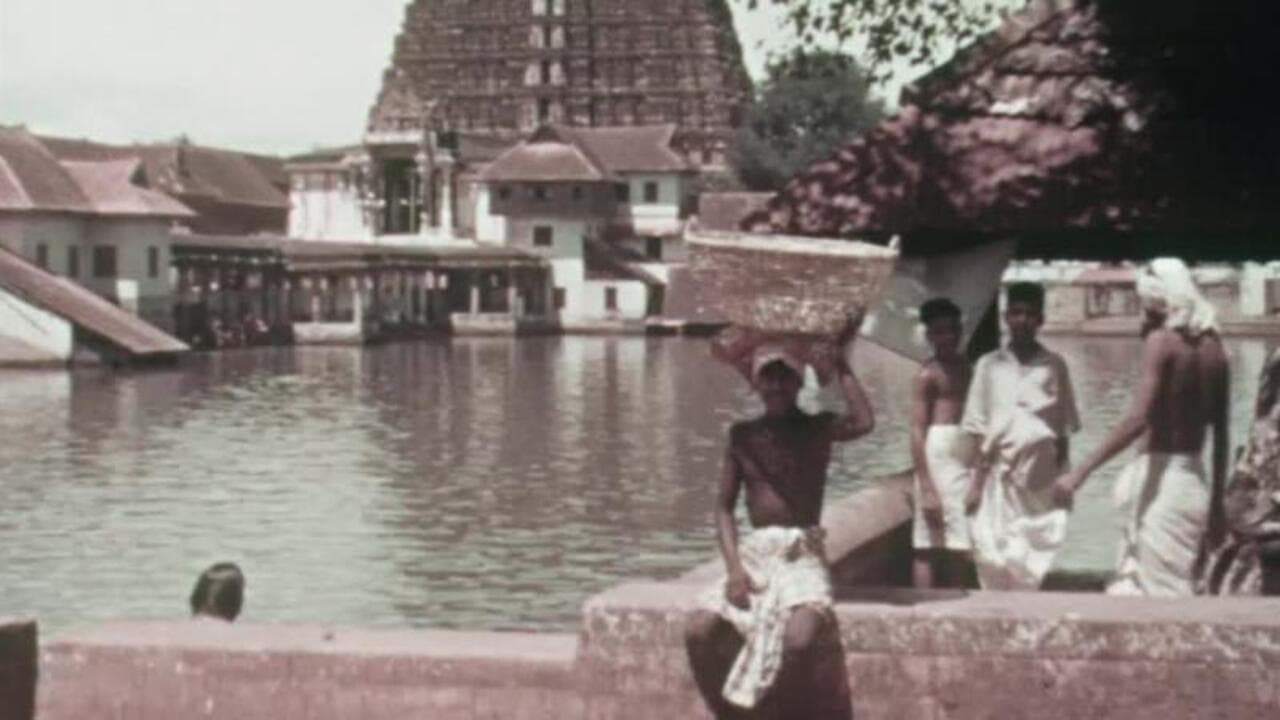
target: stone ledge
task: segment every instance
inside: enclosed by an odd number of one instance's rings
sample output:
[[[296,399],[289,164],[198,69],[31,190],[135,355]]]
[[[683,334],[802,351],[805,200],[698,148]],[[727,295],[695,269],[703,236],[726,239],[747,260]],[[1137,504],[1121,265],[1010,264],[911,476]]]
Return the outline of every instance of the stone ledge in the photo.
[[[573,672],[577,637],[568,635],[233,625],[210,622],[118,623],[61,638],[44,648],[39,703],[41,720],[105,717],[153,718],[200,717],[233,720],[345,719],[388,720],[416,716],[455,720],[483,718],[582,718],[586,708]]]

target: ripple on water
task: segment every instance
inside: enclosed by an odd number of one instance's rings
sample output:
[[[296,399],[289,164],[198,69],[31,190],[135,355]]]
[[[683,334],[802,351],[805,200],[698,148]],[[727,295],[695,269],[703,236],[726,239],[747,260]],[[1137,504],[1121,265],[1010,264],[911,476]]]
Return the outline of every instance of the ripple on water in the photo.
[[[7,573],[0,611],[38,615],[50,631],[112,617],[181,617],[193,577],[208,563],[233,558],[245,568],[250,589],[244,617],[256,621],[572,630],[585,597],[623,579],[672,577],[714,555],[711,504],[726,428],[756,407],[744,382],[709,361],[700,341],[627,338],[461,340],[367,348],[307,348],[236,352],[195,357],[175,371],[144,372],[0,373],[4,510],[0,512],[0,565]],[[872,439],[837,451],[831,474],[832,497],[908,466],[906,396],[912,369],[878,353],[859,355],[880,418]],[[1056,340],[1076,376],[1087,425],[1076,446],[1091,446],[1122,410],[1137,366],[1131,342]],[[1106,499],[1110,477],[1106,470],[1084,489],[1063,561],[1073,567],[1106,567],[1117,535]],[[1237,432],[1244,428],[1255,377],[1268,348],[1256,340],[1233,344]],[[805,404],[838,406],[838,398],[806,391]]]

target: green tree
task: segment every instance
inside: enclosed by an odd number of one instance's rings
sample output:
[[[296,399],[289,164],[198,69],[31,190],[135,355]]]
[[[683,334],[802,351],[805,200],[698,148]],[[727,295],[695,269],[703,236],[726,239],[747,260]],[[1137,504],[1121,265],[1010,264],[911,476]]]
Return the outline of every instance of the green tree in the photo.
[[[792,176],[812,163],[826,157],[856,134],[877,124],[885,113],[882,104],[870,95],[870,79],[851,56],[824,50],[796,50],[790,55],[771,61],[755,102],[748,110],[731,143],[730,158],[743,185],[752,190],[767,191],[778,189]]]

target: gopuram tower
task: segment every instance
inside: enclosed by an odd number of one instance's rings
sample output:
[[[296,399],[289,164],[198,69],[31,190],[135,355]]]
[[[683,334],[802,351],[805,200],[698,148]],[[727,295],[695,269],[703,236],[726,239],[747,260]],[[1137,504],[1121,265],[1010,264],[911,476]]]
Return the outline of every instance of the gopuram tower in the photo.
[[[369,141],[440,130],[514,138],[544,123],[590,126],[676,124],[678,143],[689,160],[699,167],[715,168],[723,165],[725,143],[752,91],[726,0],[412,0],[368,124]]]

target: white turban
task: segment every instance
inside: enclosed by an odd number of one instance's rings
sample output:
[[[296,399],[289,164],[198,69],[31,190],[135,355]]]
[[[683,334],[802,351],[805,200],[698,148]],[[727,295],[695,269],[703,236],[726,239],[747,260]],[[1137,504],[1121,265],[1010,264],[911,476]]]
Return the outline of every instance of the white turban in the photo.
[[[1200,291],[1188,267],[1182,260],[1175,258],[1160,258],[1154,260],[1139,273],[1136,284],[1137,293],[1145,309],[1159,313],[1165,317],[1164,328],[1185,331],[1194,336],[1218,330],[1216,310]]]

